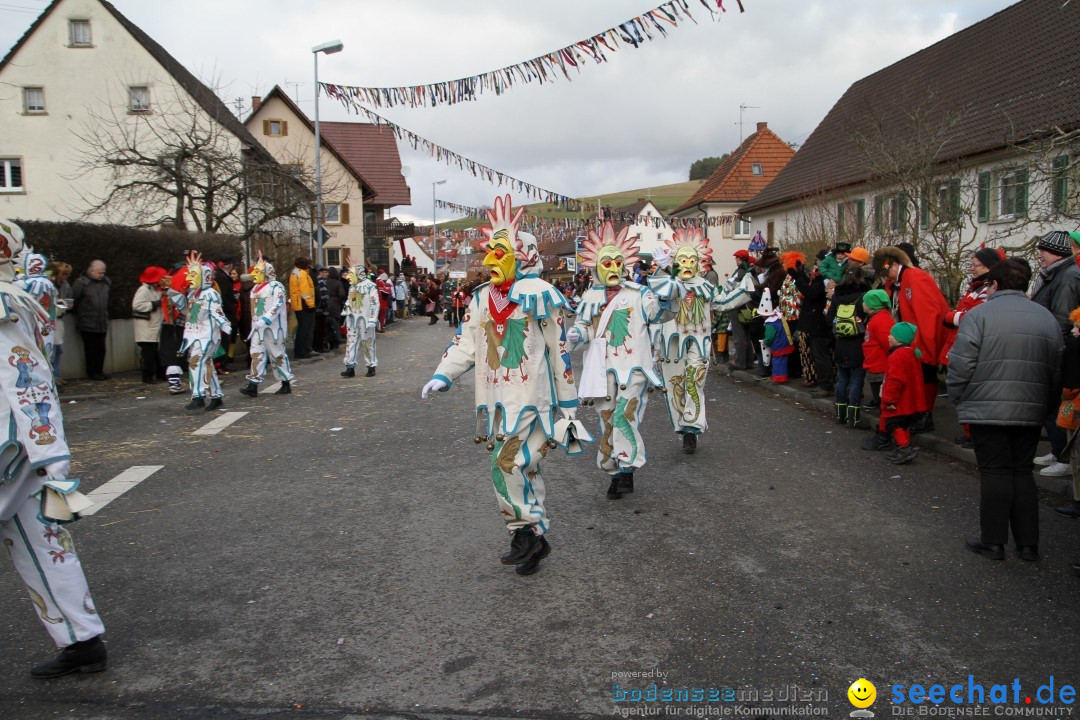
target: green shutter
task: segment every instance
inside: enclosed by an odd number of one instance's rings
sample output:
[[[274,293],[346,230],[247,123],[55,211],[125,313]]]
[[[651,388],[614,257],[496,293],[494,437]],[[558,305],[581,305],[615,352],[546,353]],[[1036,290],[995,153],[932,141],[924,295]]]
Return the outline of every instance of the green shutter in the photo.
[[[902,233],[906,233],[907,226],[909,221],[909,197],[906,191],[900,191],[897,196],[897,203],[899,214],[898,228]]]
[[[948,199],[949,203],[948,214],[948,220],[951,225],[959,225],[961,220],[960,218],[961,212],[961,181],[958,177],[948,180]]]
[[[861,198],[855,201],[855,211],[856,215],[855,222],[855,230],[857,237],[861,239],[864,235],[865,231],[865,200]]]
[[[919,202],[919,225],[920,229],[925,229],[929,227],[930,221],[930,202],[929,198],[930,190],[929,186],[924,186],[921,191]]]
[[[1015,215],[1019,217],[1023,217],[1027,215],[1028,205],[1028,171],[1026,169],[1016,171],[1016,210]]]
[[[1063,213],[1067,212],[1068,202],[1068,173],[1067,173],[1069,161],[1067,155],[1059,155],[1053,159],[1052,190],[1052,204],[1053,208],[1056,212]]]
[[[880,236],[883,235],[883,197],[879,195],[874,197],[874,223],[875,233]]]
[[[838,203],[836,207],[837,225],[837,237],[842,240],[845,236],[845,208],[843,203]]]
[[[977,219],[984,222],[989,220],[990,208],[991,172],[981,172],[978,176],[978,190],[977,213]]]

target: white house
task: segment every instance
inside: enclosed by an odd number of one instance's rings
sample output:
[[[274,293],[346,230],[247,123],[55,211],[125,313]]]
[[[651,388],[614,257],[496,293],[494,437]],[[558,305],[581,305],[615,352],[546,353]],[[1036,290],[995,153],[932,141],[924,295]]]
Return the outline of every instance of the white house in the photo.
[[[651,256],[658,245],[670,240],[674,232],[652,201],[647,199],[640,199],[633,204],[615,209],[613,221],[617,232],[624,227],[629,227],[628,237],[637,237],[641,253]]]

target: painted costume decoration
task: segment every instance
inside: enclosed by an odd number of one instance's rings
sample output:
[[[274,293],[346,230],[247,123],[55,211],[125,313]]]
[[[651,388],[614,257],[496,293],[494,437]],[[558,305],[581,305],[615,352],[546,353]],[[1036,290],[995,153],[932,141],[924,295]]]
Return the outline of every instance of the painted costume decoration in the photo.
[[[102,635],[104,626],[93,606],[85,576],[69,532],[59,524],[72,521],[91,504],[77,489],[80,481],[68,478],[70,456],[63,425],[62,412],[46,350],[45,333],[50,319],[37,298],[14,282],[13,258],[22,249],[23,233],[18,226],[0,218],[0,355],[0,417],[6,430],[0,446],[0,538],[25,584],[41,622],[59,648]]]
[[[15,281],[16,285],[36,299],[48,318],[46,325],[41,330],[46,349],[46,357],[51,358],[55,341],[58,312],[57,303],[57,288],[45,273],[48,262],[45,256],[35,252],[28,246],[18,257],[22,275]]]
[[[662,303],[670,303],[675,313],[674,318],[662,324],[656,334],[659,364],[667,391],[665,395],[672,427],[677,433],[697,435],[708,429],[705,410],[704,385],[707,373],[713,313],[745,304],[747,299],[739,289],[722,299],[720,290],[712,283],[700,276],[701,264],[711,262],[711,251],[701,229],[678,229],[666,244],[673,261],[670,275],[655,275],[648,282]]]
[[[378,289],[375,283],[370,278],[362,265],[353,265],[350,258],[346,260],[350,268],[346,276],[350,284],[347,299],[342,313],[347,331],[347,338],[344,362],[347,370],[352,370],[356,367],[360,348],[363,348],[365,365],[369,368],[377,368],[376,342],[380,304]]]
[[[593,284],[582,296],[573,328],[569,336],[575,350],[587,343],[582,374],[578,386],[578,397],[596,408],[600,422],[597,466],[613,477],[608,495],[614,499],[633,490],[633,471],[646,463],[645,443],[640,431],[640,425],[651,390],[664,387],[654,368],[652,327],[670,316],[650,289],[625,279],[625,271],[639,263],[637,242],[628,238],[629,225],[616,234],[612,222],[606,221],[599,233],[592,229],[583,244],[580,255],[582,266],[593,271]]]
[[[510,532],[516,532],[513,547],[524,546],[526,555],[510,553],[502,561],[508,564],[531,559],[542,545],[536,538],[548,531],[549,523],[544,503],[545,488],[539,465],[549,446],[562,445],[573,455],[582,451],[578,440],[592,440],[574,415],[578,400],[566,342],[565,298],[555,287],[538,277],[543,267],[534,236],[517,231],[523,210],[513,212],[509,195],[495,200],[493,211],[488,211],[490,227],[481,228],[487,238],[484,266],[490,270],[491,282],[478,286],[454,337],[425,392],[448,389],[455,379],[475,367],[476,443],[485,442],[492,453],[491,474],[500,512]],[[530,568],[517,567],[520,574],[535,572],[535,564]]]
[[[250,293],[252,308],[251,331],[249,335],[251,366],[247,381],[256,386],[262,383],[268,368],[272,368],[278,379],[284,383],[290,383],[294,376],[285,350],[288,312],[287,293],[283,284],[277,280],[274,266],[262,256],[260,251],[258,261],[252,269],[251,275],[255,283]]]
[[[169,297],[175,307],[185,315],[186,321],[180,352],[188,352],[189,376],[193,405],[207,397],[220,401],[222,394],[213,361],[218,351],[222,333],[228,334],[231,330],[231,325],[223,312],[221,296],[213,286],[214,266],[201,262],[201,253],[193,252],[188,256],[187,277],[189,288],[185,294],[169,289]]]

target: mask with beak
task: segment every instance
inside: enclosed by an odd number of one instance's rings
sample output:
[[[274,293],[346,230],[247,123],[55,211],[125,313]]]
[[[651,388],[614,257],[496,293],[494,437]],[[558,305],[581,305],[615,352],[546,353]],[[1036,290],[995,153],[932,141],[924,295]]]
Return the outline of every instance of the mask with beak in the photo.
[[[666,242],[674,260],[672,270],[674,274],[682,280],[689,280],[699,276],[702,264],[711,264],[712,251],[708,244],[707,240],[700,229],[694,228],[677,229],[672,238]]]
[[[623,280],[626,268],[632,267],[640,261],[638,254],[639,248],[634,239],[628,239],[629,226],[625,227],[616,234],[611,221],[604,221],[599,234],[594,230],[589,230],[589,236],[583,241],[580,255],[582,266],[593,271],[595,279],[607,287],[618,287]]]
[[[518,230],[524,209],[513,210],[510,195],[495,199],[493,210],[488,210],[487,214],[490,225],[480,229],[488,239],[484,246],[486,253],[482,264],[489,269],[492,284],[505,289],[509,288],[520,275],[529,274],[537,274],[543,269],[534,236]]]

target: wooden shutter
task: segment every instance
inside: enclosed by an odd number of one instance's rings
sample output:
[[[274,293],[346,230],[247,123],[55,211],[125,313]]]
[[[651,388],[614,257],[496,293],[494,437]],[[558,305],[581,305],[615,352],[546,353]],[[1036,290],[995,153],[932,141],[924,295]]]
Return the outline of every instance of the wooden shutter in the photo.
[[[283,137],[288,135],[288,124],[286,120],[280,120],[280,128],[281,130],[280,135]]]
[[[841,239],[845,237],[845,208],[843,202],[837,204],[836,208],[837,224],[837,237]]]
[[[980,172],[978,178],[977,220],[985,222],[989,220],[990,208],[991,172]]]
[[[270,136],[270,120],[263,120],[263,132],[264,136]]]
[[[342,224],[349,224],[349,203],[341,203],[339,207],[339,222]]]
[[[1027,215],[1028,203],[1028,173],[1027,169],[1017,170],[1015,175],[1016,179],[1016,216],[1022,217]]]
[[[865,227],[865,200],[861,198],[855,201],[855,230],[857,237],[861,239],[864,235]]]
[[[883,207],[883,197],[880,195],[874,197],[874,224],[875,232],[878,236],[883,235],[884,228]]]
[[[1063,154],[1054,158],[1052,165],[1053,170],[1052,179],[1052,204],[1053,208],[1056,212],[1063,213],[1067,211],[1068,205],[1068,156]]]
[[[898,220],[898,229],[905,233],[909,219],[909,197],[906,191],[900,191],[897,196],[897,205],[899,217]]]
[[[961,181],[958,177],[948,180],[948,198],[949,202],[948,217],[950,224],[956,225],[960,225],[961,205]]]
[[[919,226],[922,230],[928,228],[930,224],[930,202],[929,198],[930,190],[930,186],[924,186],[921,190],[919,201]],[[938,210],[939,214],[943,211],[940,207]]]

